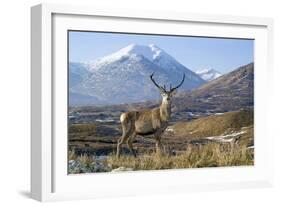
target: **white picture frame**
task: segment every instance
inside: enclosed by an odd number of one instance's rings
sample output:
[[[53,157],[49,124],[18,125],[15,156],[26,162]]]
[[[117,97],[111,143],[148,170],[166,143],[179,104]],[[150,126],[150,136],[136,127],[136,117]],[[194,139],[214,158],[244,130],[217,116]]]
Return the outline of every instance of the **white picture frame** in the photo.
[[[270,80],[273,75],[273,31],[273,20],[268,18],[209,15],[181,13],[164,13],[148,11],[138,11],[103,8],[49,4],[41,4],[31,8],[31,60],[32,80],[31,91],[32,95],[31,106],[32,110],[31,149],[31,197],[37,200],[42,201],[64,200],[146,194],[234,189],[254,187],[270,187],[273,183],[273,138],[267,118],[267,110],[270,104],[267,92],[272,85]],[[65,120],[67,114],[65,110],[67,102],[63,101],[67,97],[65,84],[67,77],[66,70],[56,68],[65,68],[67,43],[64,34],[69,29],[93,29],[97,30],[126,32],[131,31],[137,32],[174,33],[222,37],[255,38],[255,166],[251,167],[238,167],[173,170],[140,172],[129,172],[114,174],[77,175],[75,176],[67,175],[66,166],[66,144],[64,136],[66,135]],[[157,30],[153,29],[153,24],[158,24]],[[174,29],[168,31],[166,25]],[[138,27],[132,27],[136,23]]]

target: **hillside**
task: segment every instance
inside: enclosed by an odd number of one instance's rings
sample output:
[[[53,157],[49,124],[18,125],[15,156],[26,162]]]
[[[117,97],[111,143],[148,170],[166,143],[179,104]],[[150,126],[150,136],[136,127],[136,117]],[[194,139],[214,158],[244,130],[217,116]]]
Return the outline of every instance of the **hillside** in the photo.
[[[175,101],[176,102],[175,109],[178,111],[208,111],[219,112],[232,111],[237,110],[243,108],[252,108],[254,104],[254,63],[249,64],[241,67],[227,74],[222,76],[199,87],[190,92],[184,92],[178,95]]]
[[[233,132],[239,131],[243,127],[247,127],[253,125],[254,120],[253,117],[253,110],[238,110],[240,111],[228,112],[221,115],[213,115],[205,117],[200,118],[189,122],[179,122],[172,126],[173,130],[174,130],[176,135],[190,137],[195,138],[199,138],[211,136],[216,136]]]

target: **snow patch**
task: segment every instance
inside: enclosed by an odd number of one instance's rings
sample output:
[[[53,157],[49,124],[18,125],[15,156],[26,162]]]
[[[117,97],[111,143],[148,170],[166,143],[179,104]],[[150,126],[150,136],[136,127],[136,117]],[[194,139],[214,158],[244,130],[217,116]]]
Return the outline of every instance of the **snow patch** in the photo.
[[[247,132],[245,131],[239,131],[241,132],[236,132],[229,134],[225,135],[215,136],[205,137],[205,139],[214,141],[223,142],[232,142],[239,136]]]
[[[173,133],[174,131],[174,129],[170,127],[166,128],[166,131],[169,132]]]
[[[141,55],[142,56],[151,61],[154,61],[155,59],[160,57],[160,55],[164,53],[162,50],[155,45],[153,44],[148,45],[150,46],[143,45],[131,44],[110,55],[100,58],[95,61],[91,62],[87,62],[86,64],[88,64],[90,70],[99,70],[97,69],[104,67],[102,66],[108,65],[116,61],[119,61],[123,59],[131,57],[132,58],[136,58]]]

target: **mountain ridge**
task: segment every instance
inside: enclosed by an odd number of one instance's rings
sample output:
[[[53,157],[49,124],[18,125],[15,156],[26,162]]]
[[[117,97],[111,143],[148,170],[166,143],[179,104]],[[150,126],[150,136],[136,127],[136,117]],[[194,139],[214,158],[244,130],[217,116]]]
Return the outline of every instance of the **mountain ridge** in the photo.
[[[214,69],[205,69],[201,70],[197,70],[195,73],[201,77],[203,79],[209,82],[210,81],[211,81],[221,76],[222,76],[222,74]]]
[[[80,80],[78,77],[72,78],[77,74],[74,72],[69,72],[70,86],[69,90],[73,93],[91,97],[89,102],[84,101],[83,104],[87,105],[94,104],[116,104],[138,102],[154,99],[159,96],[159,92],[152,83],[149,77],[152,73],[155,73],[155,78],[160,85],[169,84],[176,85],[181,79],[184,73],[186,76],[186,80],[180,90],[190,90],[204,84],[206,81],[180,63],[164,51],[155,45],[151,44],[147,46],[132,44],[114,53],[98,59],[93,62],[85,63],[78,65],[83,67],[88,71],[81,75]],[[79,105],[79,99],[72,99],[73,95],[70,98],[70,105]],[[69,63],[70,70],[74,67],[73,63]],[[73,85],[73,79],[77,81]]]

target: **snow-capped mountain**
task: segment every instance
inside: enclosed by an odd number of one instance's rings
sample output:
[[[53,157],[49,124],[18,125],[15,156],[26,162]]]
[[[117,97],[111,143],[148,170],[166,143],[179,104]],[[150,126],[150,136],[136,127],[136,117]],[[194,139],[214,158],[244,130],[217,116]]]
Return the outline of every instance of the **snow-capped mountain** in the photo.
[[[204,70],[200,70],[196,71],[196,75],[197,74],[203,79],[207,81],[210,81],[215,79],[223,75],[219,72],[213,69],[202,69]]]
[[[83,96],[83,104],[115,104],[136,102],[145,101],[151,99],[156,99],[159,97],[159,93],[151,81],[149,77],[153,72],[155,79],[159,84],[168,86],[171,84],[174,86],[180,82],[184,73],[185,73],[186,77],[185,81],[180,90],[189,90],[197,87],[206,82],[202,78],[175,60],[174,58],[158,47],[154,45],[145,46],[132,44],[114,53],[94,61],[83,63],[70,63],[69,82],[71,94],[76,94],[74,95],[70,95],[70,105],[74,104],[79,105],[79,99],[75,98],[76,97]],[[80,70],[82,71],[80,76],[76,78],[77,72],[71,72],[71,70]]]

